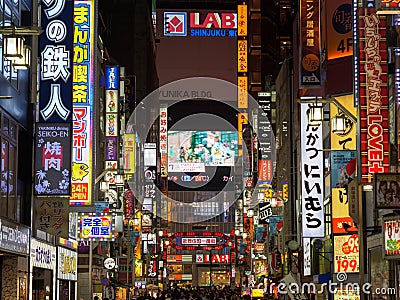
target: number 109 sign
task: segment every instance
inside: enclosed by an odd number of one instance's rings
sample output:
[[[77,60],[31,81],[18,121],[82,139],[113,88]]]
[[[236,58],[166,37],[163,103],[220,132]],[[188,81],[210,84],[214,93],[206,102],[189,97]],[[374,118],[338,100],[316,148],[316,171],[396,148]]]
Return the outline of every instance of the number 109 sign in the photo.
[[[358,234],[354,234],[352,235],[334,236],[334,272],[337,273],[342,272],[351,273],[355,273],[359,272],[359,249]]]

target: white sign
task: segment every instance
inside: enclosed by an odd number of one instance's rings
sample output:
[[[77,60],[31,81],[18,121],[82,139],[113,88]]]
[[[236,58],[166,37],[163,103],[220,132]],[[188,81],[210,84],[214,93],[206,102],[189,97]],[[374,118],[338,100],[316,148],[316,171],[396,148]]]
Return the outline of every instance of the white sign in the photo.
[[[303,238],[303,247],[304,265],[304,276],[310,276],[311,274],[311,239],[309,238]]]
[[[56,253],[56,247],[46,244],[34,239],[31,239],[30,261],[33,267],[39,267],[39,268],[55,270],[56,268],[56,262],[57,258]]]
[[[300,130],[301,134],[301,160],[302,214],[302,229],[303,237],[324,237],[324,217],[323,194],[324,183],[323,182],[323,144],[322,125],[309,125],[308,122],[307,113],[309,109],[309,104],[301,104],[301,126]]]
[[[106,258],[104,261],[104,267],[109,270],[114,269],[116,266],[116,261],[112,258]]]
[[[205,167],[204,163],[169,163],[168,166],[168,171],[171,172],[205,172]]]
[[[58,277],[59,279],[68,280],[77,280],[77,252],[65,248],[59,247],[58,248]]]
[[[160,153],[165,154],[167,154],[167,135],[168,131],[167,126],[167,107],[165,106],[160,106]]]
[[[216,243],[216,238],[211,238],[207,237],[207,238],[194,237],[192,238],[182,238],[182,245],[215,245]]]

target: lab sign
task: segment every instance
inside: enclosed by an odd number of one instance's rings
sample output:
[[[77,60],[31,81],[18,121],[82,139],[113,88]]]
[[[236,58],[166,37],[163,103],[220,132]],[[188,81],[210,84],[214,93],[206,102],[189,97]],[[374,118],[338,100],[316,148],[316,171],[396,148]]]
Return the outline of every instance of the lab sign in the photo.
[[[227,254],[215,254],[210,256],[209,254],[196,254],[196,263],[230,263],[230,256]]]
[[[206,18],[201,18],[200,13],[196,12],[197,13],[190,13],[190,28],[200,28],[207,29],[205,28],[226,29],[237,29],[237,17],[236,13],[216,13],[218,12],[211,13],[207,13]]]

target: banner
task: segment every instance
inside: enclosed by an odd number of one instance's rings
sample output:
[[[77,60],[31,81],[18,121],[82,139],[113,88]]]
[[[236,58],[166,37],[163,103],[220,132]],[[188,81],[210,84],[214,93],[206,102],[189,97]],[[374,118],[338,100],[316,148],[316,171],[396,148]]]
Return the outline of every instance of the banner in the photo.
[[[321,72],[320,67],[321,63],[320,52],[321,52],[320,45],[320,0],[300,0],[300,87],[304,88],[317,87],[321,87]]]

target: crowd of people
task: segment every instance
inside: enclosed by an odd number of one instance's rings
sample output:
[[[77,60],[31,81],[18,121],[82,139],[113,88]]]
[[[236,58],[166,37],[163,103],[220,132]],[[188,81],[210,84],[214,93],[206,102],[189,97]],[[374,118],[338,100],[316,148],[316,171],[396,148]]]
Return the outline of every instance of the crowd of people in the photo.
[[[208,287],[195,287],[185,288],[174,286],[167,291],[158,291],[153,297],[149,291],[144,291],[143,294],[137,297],[136,300],[153,300],[157,299],[166,300],[229,300],[250,299],[249,295],[242,296],[240,289],[235,289],[233,290],[229,287],[220,287],[216,286]],[[267,299],[266,297],[263,299]]]

